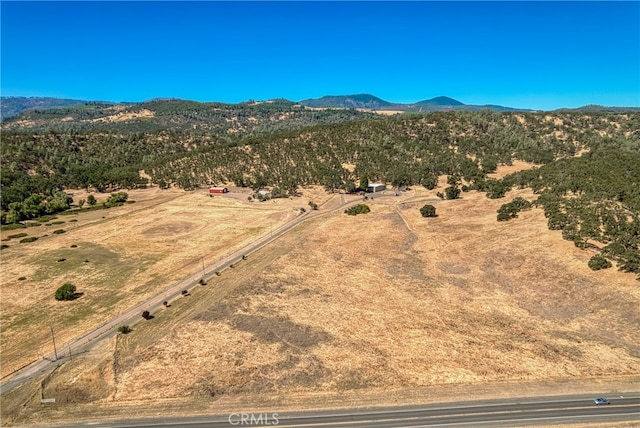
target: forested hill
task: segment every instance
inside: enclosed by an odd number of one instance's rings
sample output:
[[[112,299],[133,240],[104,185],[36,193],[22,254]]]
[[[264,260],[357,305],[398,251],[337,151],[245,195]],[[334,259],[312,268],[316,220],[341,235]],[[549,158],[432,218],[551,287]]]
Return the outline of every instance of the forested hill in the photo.
[[[2,122],[2,130],[19,130],[67,132],[102,132],[141,133],[165,130],[216,134],[219,136],[252,135],[272,132],[284,129],[297,129],[316,124],[328,124],[357,119],[371,118],[374,114],[352,110],[312,110],[287,100],[274,100],[263,102],[248,102],[235,104],[215,103],[205,103],[175,99],[159,99],[141,103],[121,105],[86,104],[64,108],[41,110],[30,110]]]
[[[44,110],[58,108],[89,104],[112,104],[114,103],[91,102],[80,100],[45,97],[0,97],[0,119],[14,117],[27,110],[34,109]]]
[[[640,232],[640,114],[564,113],[509,113],[453,111],[388,117],[348,110],[307,110],[287,101],[238,105],[205,104],[175,100],[102,108],[75,107],[64,110],[30,112],[4,124],[2,135],[2,190],[0,197],[4,220],[24,218],[29,212],[24,202],[35,194],[50,195],[63,188],[83,188],[104,192],[149,185],[175,186],[187,189],[226,183],[256,188],[271,186],[275,196],[295,195],[300,186],[318,184],[330,191],[353,191],[363,177],[396,186],[409,185],[436,186],[438,176],[448,175],[453,190],[444,193],[448,196],[473,189],[486,192],[488,197],[502,197],[513,186],[532,186],[541,196],[540,202],[550,217],[550,226],[566,230],[566,237],[586,246],[599,230],[606,231],[596,237],[611,247],[608,257],[640,274],[638,243]],[[511,176],[500,182],[486,178],[500,164],[510,164],[515,158],[544,166],[530,173]],[[150,181],[140,175],[142,169],[151,177]]]

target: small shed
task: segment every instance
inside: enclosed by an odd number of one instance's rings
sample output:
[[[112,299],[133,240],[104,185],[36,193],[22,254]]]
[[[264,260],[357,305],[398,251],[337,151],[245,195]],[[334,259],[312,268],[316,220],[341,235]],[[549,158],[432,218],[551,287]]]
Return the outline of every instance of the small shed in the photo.
[[[227,187],[212,187],[209,189],[209,193],[210,195],[215,194],[221,194],[228,193],[229,191]]]
[[[370,183],[367,188],[367,192],[372,193],[378,192],[382,191],[386,189],[386,185],[382,183]]]

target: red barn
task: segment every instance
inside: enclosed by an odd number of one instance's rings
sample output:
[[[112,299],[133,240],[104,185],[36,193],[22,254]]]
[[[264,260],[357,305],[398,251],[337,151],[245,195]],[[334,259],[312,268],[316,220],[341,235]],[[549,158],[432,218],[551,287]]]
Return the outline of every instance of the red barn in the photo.
[[[209,194],[220,194],[227,193],[229,192],[227,188],[225,187],[211,187],[209,190]]]

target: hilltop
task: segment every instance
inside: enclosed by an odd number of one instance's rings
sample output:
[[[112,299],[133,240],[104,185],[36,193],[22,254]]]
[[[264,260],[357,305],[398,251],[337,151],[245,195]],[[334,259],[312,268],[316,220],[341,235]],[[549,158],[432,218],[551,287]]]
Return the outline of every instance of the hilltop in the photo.
[[[396,103],[384,100],[373,95],[367,94],[352,95],[326,96],[315,99],[308,99],[300,101],[300,104],[310,107],[321,108],[352,108],[395,111],[434,111],[463,110],[473,111],[485,109],[496,111],[531,111],[526,109],[518,109],[496,105],[468,105],[449,97],[441,96],[412,103]]]
[[[43,110],[91,104],[110,105],[115,103],[69,99],[65,99],[49,97],[0,97],[0,120],[6,118],[16,116],[25,111],[35,109]]]

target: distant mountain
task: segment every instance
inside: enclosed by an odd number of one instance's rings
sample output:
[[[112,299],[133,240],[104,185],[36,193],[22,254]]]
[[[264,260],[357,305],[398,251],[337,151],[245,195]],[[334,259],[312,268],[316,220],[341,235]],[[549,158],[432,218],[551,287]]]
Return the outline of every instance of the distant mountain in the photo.
[[[323,108],[355,108],[378,109],[394,106],[394,104],[369,94],[359,94],[355,95],[331,96],[326,96],[316,99],[308,99],[300,101],[299,103],[305,106]]]
[[[65,99],[46,97],[0,97],[0,119],[16,116],[24,111],[33,109],[46,110],[46,109],[61,108],[72,106],[91,104],[109,104],[111,103],[93,102],[83,100]]]
[[[527,109],[517,109],[496,105],[467,105],[455,99],[445,96],[441,96],[413,103],[406,104],[389,102],[369,94],[361,94],[357,95],[331,96],[326,96],[316,99],[308,99],[298,102],[304,106],[320,108],[359,108],[375,110],[419,111],[425,112],[434,111],[463,110],[475,111],[485,109],[496,111],[532,111]]]
[[[428,105],[447,106],[464,106],[463,102],[447,97],[443,96],[439,96],[431,99],[420,101],[413,105],[420,106]]]
[[[577,108],[564,108],[555,110],[555,112],[565,112],[588,113],[621,113],[640,112],[640,107],[608,107],[600,105],[588,105]]]

